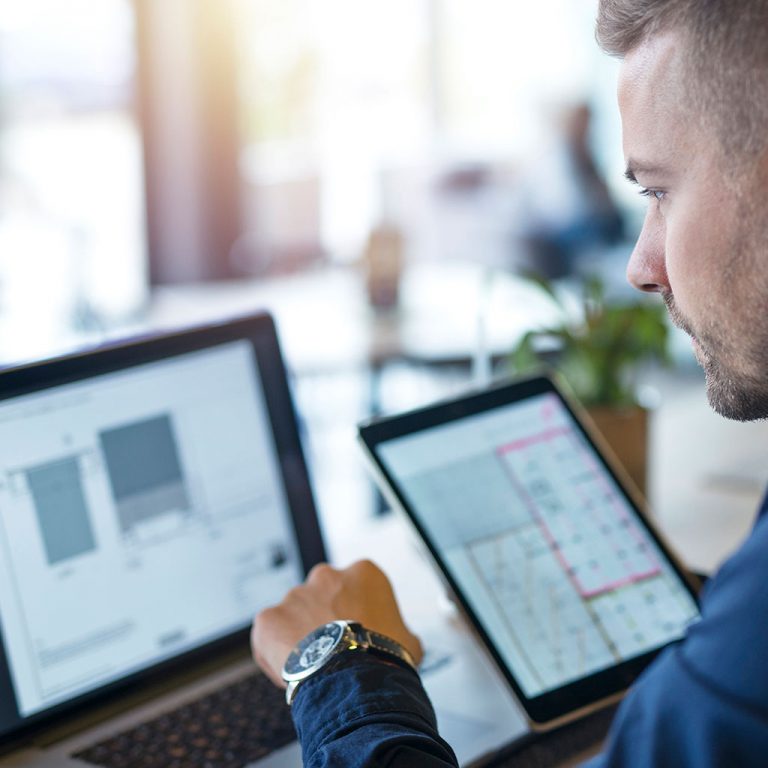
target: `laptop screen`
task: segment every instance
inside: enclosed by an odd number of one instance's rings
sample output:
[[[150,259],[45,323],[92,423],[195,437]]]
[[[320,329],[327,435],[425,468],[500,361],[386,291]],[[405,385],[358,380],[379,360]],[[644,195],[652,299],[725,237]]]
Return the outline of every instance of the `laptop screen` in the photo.
[[[0,615],[7,665],[19,714],[23,719],[248,626],[257,610],[277,600],[304,574],[253,346],[247,339],[233,341],[0,401]]]

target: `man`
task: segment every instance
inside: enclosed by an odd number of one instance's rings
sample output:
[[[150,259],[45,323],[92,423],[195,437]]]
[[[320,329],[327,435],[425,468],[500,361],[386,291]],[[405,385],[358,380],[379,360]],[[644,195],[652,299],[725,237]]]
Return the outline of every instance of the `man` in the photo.
[[[628,266],[628,280],[640,290],[660,293],[674,322],[690,334],[694,351],[705,371],[708,397],[713,408],[727,418],[746,420],[768,418],[768,112],[768,0],[600,0],[597,37],[607,51],[623,58],[618,92],[627,175],[649,199],[645,224]],[[627,695],[614,722],[604,753],[593,761],[595,766],[738,766],[768,764],[768,514],[765,502],[750,538],[710,582],[702,599],[702,620],[691,628],[685,640],[662,654]],[[437,736],[432,711],[415,674],[397,659],[375,654],[342,653],[298,686],[292,708],[308,766],[453,766],[451,749]],[[398,641],[418,660],[421,646],[402,621],[386,578],[371,563],[359,563],[341,572],[322,566],[312,571],[305,585],[292,591],[281,605],[263,612],[254,622],[253,643],[258,662],[277,684],[289,650],[315,626],[336,618],[351,618]]]

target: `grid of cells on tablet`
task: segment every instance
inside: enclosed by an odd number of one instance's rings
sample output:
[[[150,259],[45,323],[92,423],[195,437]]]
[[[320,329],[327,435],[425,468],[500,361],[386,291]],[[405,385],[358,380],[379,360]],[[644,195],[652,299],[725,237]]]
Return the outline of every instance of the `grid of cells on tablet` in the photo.
[[[388,451],[409,472],[403,481],[411,502],[465,594],[528,695],[536,695],[607,668],[680,637],[697,612],[694,602],[616,485],[557,398],[546,395],[487,416],[423,434],[404,451],[402,445]]]
[[[645,532],[641,530],[580,437],[568,426],[552,426],[498,447],[494,453],[526,513],[524,523],[466,543],[468,556],[490,595],[537,684],[545,690],[567,679],[576,679],[637,654],[663,641],[676,626],[662,617],[679,612],[674,604],[678,598]],[[574,590],[581,599],[573,600]]]
[[[661,569],[645,538],[593,459],[571,430],[557,427],[531,435],[499,448],[497,452],[518,495],[523,499],[530,516],[561,566],[567,573],[581,597],[586,599],[659,575]]]

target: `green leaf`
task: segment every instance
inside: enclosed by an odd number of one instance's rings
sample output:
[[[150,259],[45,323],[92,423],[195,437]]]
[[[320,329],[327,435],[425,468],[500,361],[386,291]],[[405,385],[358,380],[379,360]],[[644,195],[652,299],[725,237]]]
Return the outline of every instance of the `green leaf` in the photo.
[[[515,373],[524,374],[539,370],[545,362],[541,353],[542,341],[556,339],[560,345],[555,365],[584,403],[622,406],[635,404],[632,381],[638,366],[653,359],[667,365],[671,363],[669,347],[669,330],[664,305],[645,300],[627,303],[609,303],[606,299],[605,286],[600,276],[591,276],[584,281],[581,295],[583,319],[581,323],[569,324],[564,311],[561,325],[526,333],[510,354],[510,365]],[[564,310],[563,301],[550,282],[537,275],[531,275],[527,278],[541,288]]]

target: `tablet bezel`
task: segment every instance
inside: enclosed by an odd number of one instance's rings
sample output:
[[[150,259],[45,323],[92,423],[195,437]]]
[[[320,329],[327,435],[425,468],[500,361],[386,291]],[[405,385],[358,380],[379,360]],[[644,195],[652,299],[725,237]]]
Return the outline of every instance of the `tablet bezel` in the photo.
[[[377,452],[378,444],[513,404],[542,394],[555,394],[592,449],[594,456],[614,480],[619,491],[634,511],[638,520],[655,542],[669,565],[698,605],[696,584],[650,520],[641,496],[613,455],[610,449],[579,406],[547,376],[539,376],[531,379],[502,382],[482,391],[474,392],[402,414],[373,420],[359,425],[359,438],[387,497],[403,512],[421,538],[458,604],[494,662],[514,691],[534,728],[549,729],[617,700],[648,665],[668,644],[534,697],[527,696],[504,661],[474,610],[446,566],[439,551],[409,505],[399,485]]]

